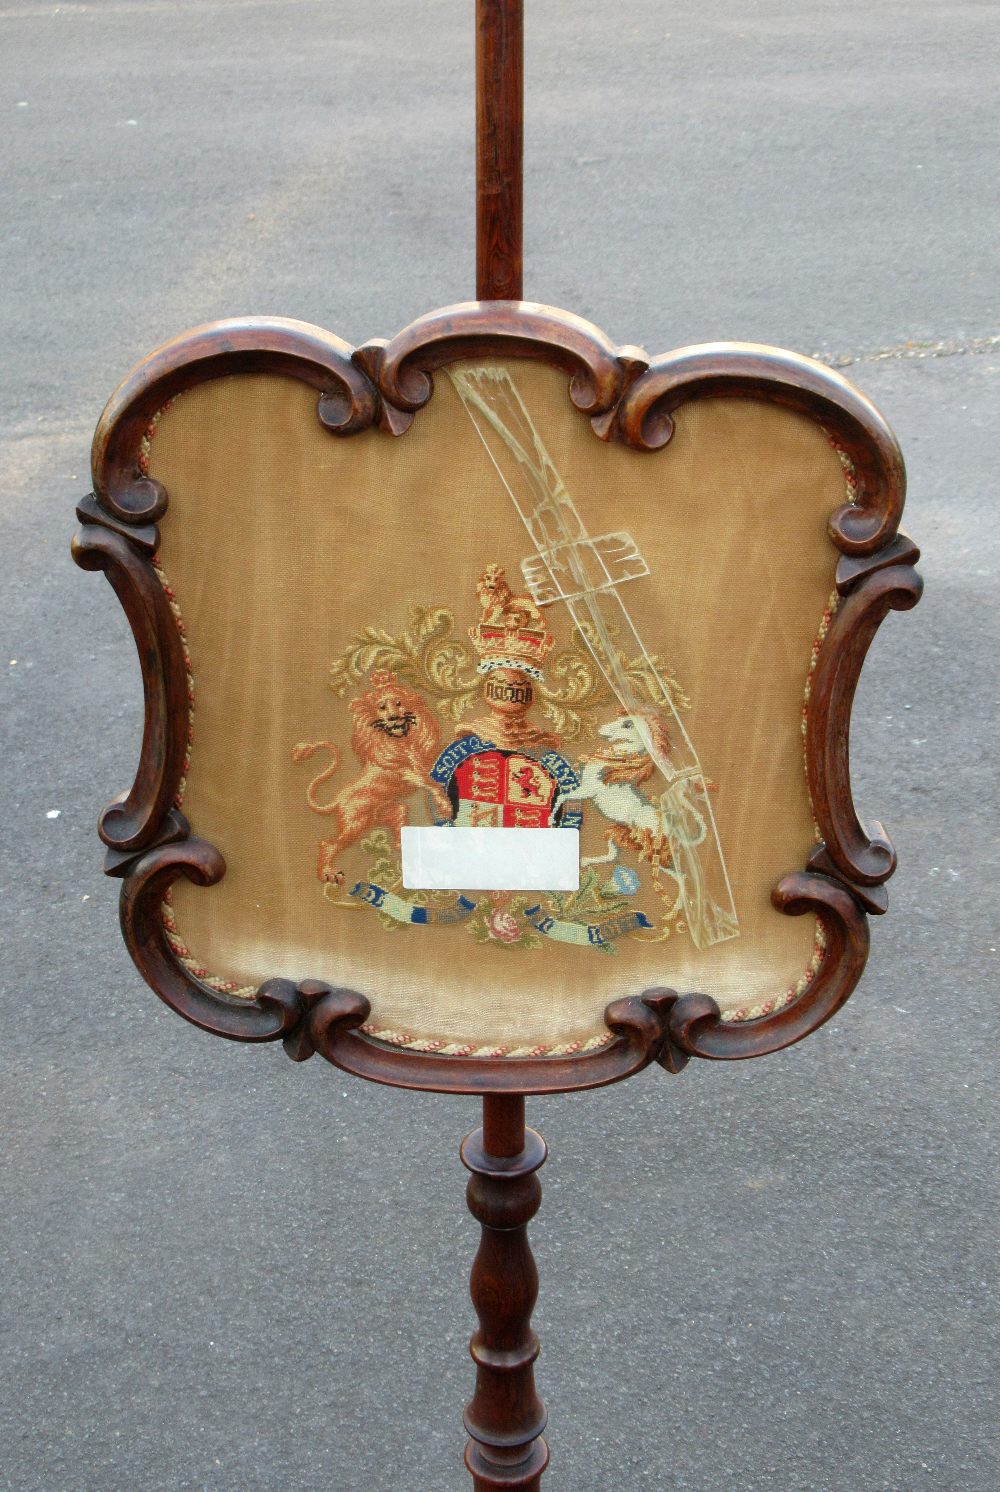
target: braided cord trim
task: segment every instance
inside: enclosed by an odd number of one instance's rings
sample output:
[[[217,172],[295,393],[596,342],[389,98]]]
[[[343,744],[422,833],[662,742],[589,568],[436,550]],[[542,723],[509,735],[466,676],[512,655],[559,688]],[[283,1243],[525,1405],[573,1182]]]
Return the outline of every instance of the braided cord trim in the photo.
[[[528,1046],[478,1045],[424,1037],[369,1022],[360,1028],[370,1038],[398,1048],[441,1055],[499,1059],[569,1056],[601,1050],[614,1039],[612,1031],[574,1042]],[[207,987],[237,999],[254,999],[257,988],[212,974],[192,953],[181,937],[174,914],[172,892],[166,891],[160,907],[166,941],[178,962]],[[187,748],[174,805],[180,810],[185,795],[194,739],[195,683],[186,629],[179,603],[157,553],[151,563],[166,596],[181,642],[186,670],[188,701]],[[762,1018],[794,1002],[811,985],[822,963],[827,943],[822,924],[817,917],[814,948],[809,964],[796,981],[781,993],[762,1002],[722,1013],[722,1020],[731,1024]],[[821,648],[840,600],[835,590],[830,596],[811,649],[809,666],[804,687],[801,726],[803,741],[803,766],[808,780],[806,743],[812,682]],[[148,475],[152,444],[159,421],[180,395],[166,402],[152,417],[140,442],[138,465],[143,475]],[[859,481],[849,454],[833,439],[829,440],[844,469],[847,502],[855,502]],[[822,837],[814,814],[813,825],[817,841]]]

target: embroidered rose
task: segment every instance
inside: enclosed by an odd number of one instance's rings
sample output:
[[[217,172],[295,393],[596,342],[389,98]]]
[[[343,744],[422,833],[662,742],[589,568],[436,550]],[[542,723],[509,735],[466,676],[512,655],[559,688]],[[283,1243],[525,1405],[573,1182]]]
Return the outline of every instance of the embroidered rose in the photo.
[[[516,917],[508,911],[496,911],[487,921],[486,925],[489,936],[494,939],[503,943],[514,943],[520,940],[521,934],[521,927]]]

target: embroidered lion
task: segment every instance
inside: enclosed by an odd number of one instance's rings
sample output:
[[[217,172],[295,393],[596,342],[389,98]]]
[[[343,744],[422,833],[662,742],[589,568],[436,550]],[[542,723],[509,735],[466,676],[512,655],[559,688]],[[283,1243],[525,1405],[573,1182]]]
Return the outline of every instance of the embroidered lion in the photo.
[[[321,749],[331,753],[331,763],[310,782],[305,792],[311,810],[335,818],[335,836],[320,843],[318,874],[321,882],[343,879],[335,866],[339,856],[373,827],[383,825],[390,829],[397,841],[409,814],[403,800],[418,791],[430,792],[437,812],[450,819],[453,810],[445,794],[429,777],[429,771],[440,750],[440,729],[428,705],[415,691],[401,684],[394,673],[381,669],[372,674],[369,688],[349,704],[353,719],[352,750],[364,769],[359,776],[347,784],[327,803],[320,802],[316,793],[336,774],[342,758],[338,747],[330,741],[297,744],[292,753],[293,762],[305,762]]]
[[[482,614],[482,622],[511,629],[524,628],[545,628],[545,622],[540,610],[533,600],[526,595],[515,595],[506,577],[505,568],[495,563],[488,565],[477,582],[476,590]]]

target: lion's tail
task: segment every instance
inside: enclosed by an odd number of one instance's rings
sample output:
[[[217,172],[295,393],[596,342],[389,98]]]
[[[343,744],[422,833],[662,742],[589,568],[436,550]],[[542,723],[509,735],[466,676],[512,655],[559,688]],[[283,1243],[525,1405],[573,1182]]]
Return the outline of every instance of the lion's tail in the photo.
[[[336,772],[340,763],[340,753],[338,747],[329,741],[312,743],[299,743],[292,750],[292,760],[297,763],[308,760],[319,750],[329,750],[332,759],[330,765],[316,776],[309,784],[306,790],[307,801],[312,809],[319,814],[328,815],[337,812],[337,805],[335,801],[324,805],[317,801],[316,793]]]

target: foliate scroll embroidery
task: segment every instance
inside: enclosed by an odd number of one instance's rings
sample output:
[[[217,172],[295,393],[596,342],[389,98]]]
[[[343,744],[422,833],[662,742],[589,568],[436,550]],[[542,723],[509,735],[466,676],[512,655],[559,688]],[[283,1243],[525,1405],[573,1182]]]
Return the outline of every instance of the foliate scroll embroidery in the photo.
[[[331,688],[342,697],[353,688],[351,748],[360,772],[333,790],[343,774],[342,752],[336,742],[299,743],[291,754],[301,764],[323,752],[327,763],[305,786],[308,808],[333,820],[334,833],[319,844],[318,873],[326,899],[337,908],[372,911],[386,930],[460,927],[482,944],[536,950],[554,942],[610,954],[625,937],[656,941],[691,930],[690,909],[704,916],[688,880],[688,867],[709,835],[708,785],[699,769],[672,764],[675,734],[654,703],[669,694],[673,714],[689,705],[676,681],[658,658],[627,659],[608,632],[605,647],[616,651],[615,672],[628,680],[638,708],[623,712],[603,668],[597,668],[585,621],[575,628],[570,646],[560,649],[535,599],[514,592],[500,563],[486,565],[475,587],[479,614],[460,642],[453,611],[443,606],[413,608],[410,626],[399,636],[373,625],[364,628],[331,667]],[[588,814],[607,848],[581,858],[581,887],[571,894],[455,893],[403,889],[399,849],[401,828],[409,821],[470,827],[556,828],[579,834]],[[450,740],[441,722],[451,719]]]

